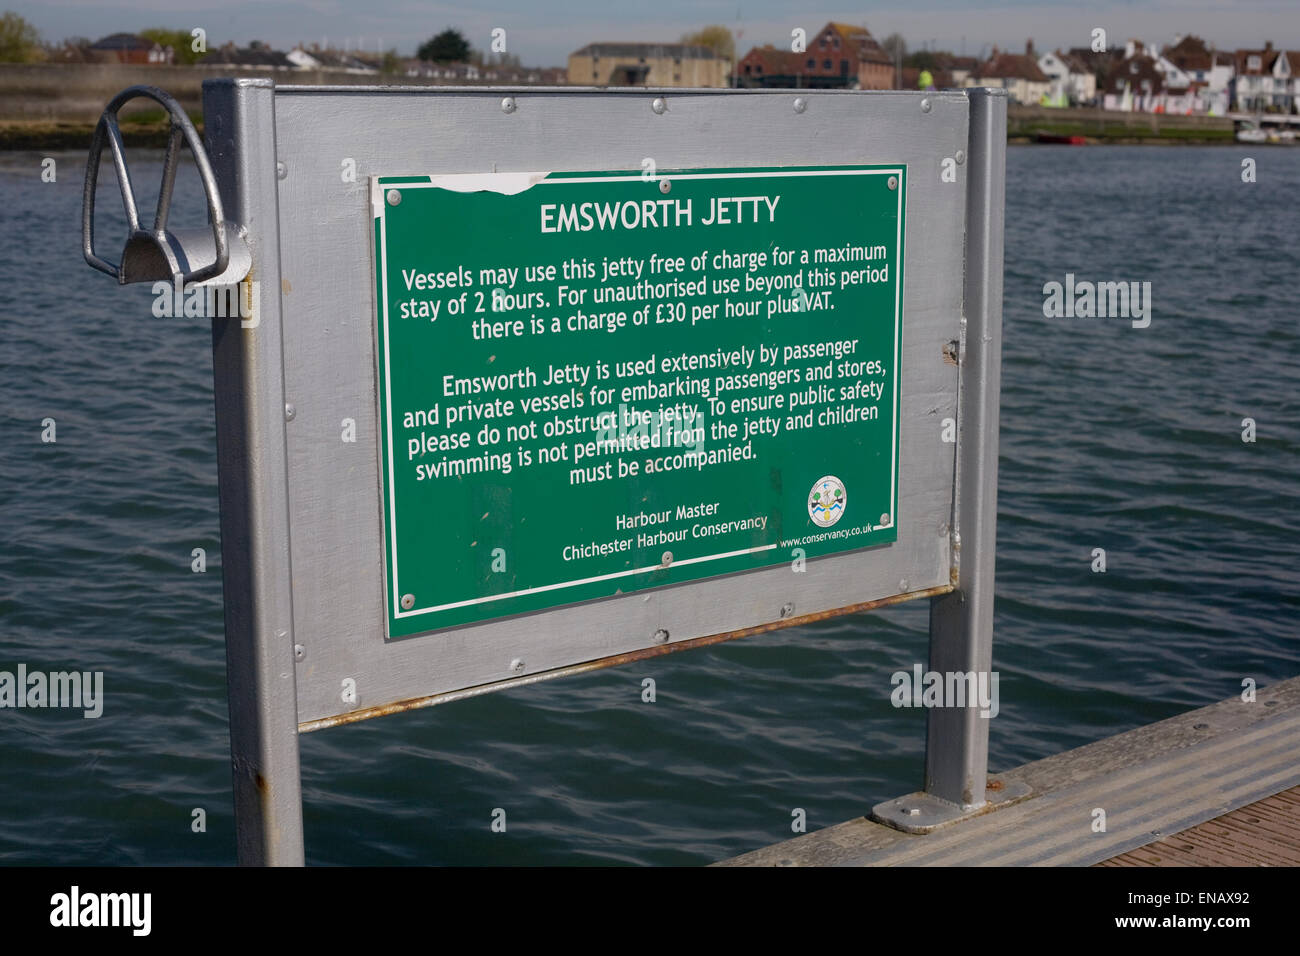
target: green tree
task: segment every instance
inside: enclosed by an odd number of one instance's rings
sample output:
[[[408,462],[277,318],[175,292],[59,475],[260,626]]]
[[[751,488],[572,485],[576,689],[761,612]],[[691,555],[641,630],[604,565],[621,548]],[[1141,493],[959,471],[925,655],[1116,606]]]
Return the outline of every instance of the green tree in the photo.
[[[458,30],[448,28],[422,44],[417,51],[417,57],[422,60],[437,63],[466,62],[470,59],[471,49],[469,42]]]
[[[193,50],[194,39],[189,30],[175,30],[164,28],[150,28],[138,32],[141,37],[156,43],[165,48],[170,46],[173,51],[173,62],[182,65],[191,65],[197,62],[207,55],[206,50],[200,53]]]
[[[731,32],[727,27],[719,25],[709,25],[693,33],[684,34],[681,39],[682,43],[706,47],[712,50],[721,58],[731,61],[735,59],[735,49],[734,38]]]
[[[32,25],[16,13],[6,12],[0,18],[0,62],[17,63],[35,62],[41,58],[40,34]]]

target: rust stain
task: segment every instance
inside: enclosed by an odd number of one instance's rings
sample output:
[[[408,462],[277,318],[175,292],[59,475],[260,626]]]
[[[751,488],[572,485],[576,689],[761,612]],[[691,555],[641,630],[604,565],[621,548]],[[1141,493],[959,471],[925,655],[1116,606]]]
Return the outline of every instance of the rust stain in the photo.
[[[658,657],[684,650],[705,647],[793,626],[813,623],[849,614],[861,613],[917,599],[936,597],[956,590],[951,586],[939,586],[931,588],[825,611],[777,620],[750,628],[716,634],[678,642],[651,646],[592,661],[446,693],[408,699],[339,715],[300,723],[298,727],[300,734],[478,696],[494,691],[536,683],[558,677],[571,676]]]
[[[255,774],[255,784],[259,793],[264,796],[269,793],[269,785],[264,776],[260,772]]]
[[[1005,785],[1002,780],[990,779],[987,783],[986,787],[987,791],[998,792],[1004,789]]]

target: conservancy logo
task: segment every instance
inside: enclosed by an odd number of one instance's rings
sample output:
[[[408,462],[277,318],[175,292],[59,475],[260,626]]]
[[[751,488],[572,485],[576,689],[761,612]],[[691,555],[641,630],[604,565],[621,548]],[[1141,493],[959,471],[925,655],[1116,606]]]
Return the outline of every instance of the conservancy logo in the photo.
[[[820,527],[829,527],[835,524],[843,514],[847,498],[844,486],[838,478],[828,475],[817,480],[813,486],[808,499],[808,509],[812,521]]]

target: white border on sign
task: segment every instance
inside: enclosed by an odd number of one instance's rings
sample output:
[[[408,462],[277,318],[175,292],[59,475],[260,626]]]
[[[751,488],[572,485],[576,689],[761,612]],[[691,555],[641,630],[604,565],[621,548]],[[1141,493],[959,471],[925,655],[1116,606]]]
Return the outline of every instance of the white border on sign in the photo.
[[[545,178],[553,173],[433,174],[425,181],[381,183],[382,176],[371,177],[371,203],[375,218],[379,219],[380,251],[379,274],[382,280],[383,349],[388,471],[387,480],[392,574],[389,610],[395,620],[625,577],[664,569],[660,564],[428,607],[401,610],[398,578],[396,493],[393,451],[386,220],[387,203],[384,195],[385,189],[445,188],[457,191],[489,189],[487,183],[494,175],[513,185],[526,176],[539,186],[590,183],[642,182],[642,175]],[[899,431],[899,396],[901,337],[900,325],[902,281],[895,281],[894,380],[891,469],[890,524],[877,526],[877,530],[897,525],[897,466]],[[898,175],[903,186],[904,166],[895,168],[676,174],[665,177],[674,180],[805,177],[810,176]],[[774,543],[753,548],[672,561],[672,566],[686,565],[772,550],[778,546]],[[904,257],[903,206],[904,188],[897,189],[896,275]],[[516,188],[501,190],[510,193],[522,191]]]

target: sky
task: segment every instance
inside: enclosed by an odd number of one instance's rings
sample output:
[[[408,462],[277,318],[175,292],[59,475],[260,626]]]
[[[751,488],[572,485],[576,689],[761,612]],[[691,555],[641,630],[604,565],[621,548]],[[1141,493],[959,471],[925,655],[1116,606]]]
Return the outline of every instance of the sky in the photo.
[[[788,46],[792,28],[801,27],[811,36],[829,20],[864,25],[879,39],[897,31],[907,39],[909,49],[945,49],[970,55],[986,54],[992,45],[1019,52],[1030,37],[1038,50],[1089,45],[1093,28],[1103,27],[1112,46],[1134,37],[1160,46],[1172,42],[1177,34],[1195,33],[1222,49],[1263,46],[1266,39],[1283,49],[1300,50],[1300,0],[1002,0],[986,4],[947,0],[886,0],[880,3],[828,4],[790,0],[482,0],[460,4],[414,0],[132,0],[123,3],[112,0],[8,0],[8,6],[33,24],[48,42],[81,35],[95,40],[109,33],[156,27],[206,30],[209,47],[260,40],[280,49],[314,42],[347,49],[392,49],[411,56],[420,42],[450,25],[464,32],[474,47],[487,49],[494,27],[506,29],[507,50],[532,66],[563,66],[571,52],[592,41],[672,41],[708,23],[724,24],[737,34],[738,52],[766,43]]]

